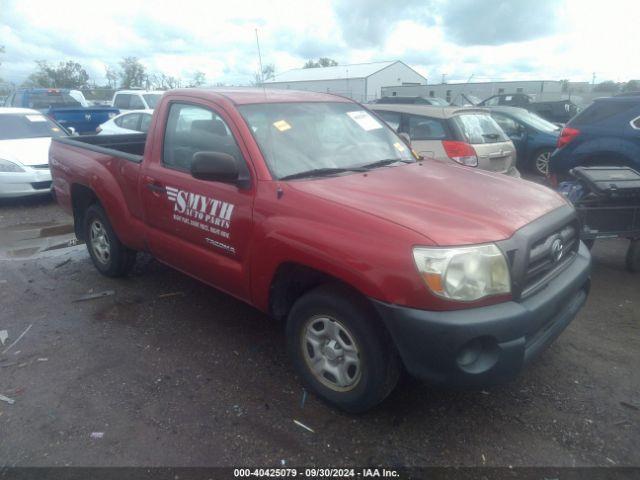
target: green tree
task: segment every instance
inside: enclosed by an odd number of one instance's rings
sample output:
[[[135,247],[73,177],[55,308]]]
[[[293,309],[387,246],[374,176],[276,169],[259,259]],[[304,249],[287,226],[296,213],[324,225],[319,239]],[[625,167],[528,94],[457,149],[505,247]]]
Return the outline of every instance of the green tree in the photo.
[[[73,61],[61,62],[56,66],[51,65],[45,60],[36,61],[37,70],[28,77],[26,84],[33,87],[56,88],[65,88],[80,89],[88,86],[89,76],[81,64]]]
[[[316,61],[309,59],[303,66],[303,68],[321,68],[326,67],[337,66],[338,62],[332,59],[325,57],[321,57]]]
[[[122,88],[127,89],[137,87],[143,87],[147,82],[147,76],[145,67],[140,62],[137,57],[125,57],[119,64],[121,68],[119,75]]]
[[[593,89],[593,91],[598,92],[608,92],[612,93],[620,91],[619,90],[619,85],[616,83],[612,81],[605,81],[596,85]]]
[[[200,87],[206,84],[206,76],[204,72],[200,71],[196,71],[193,76],[189,84],[189,87]]]
[[[622,90],[624,92],[636,92],[640,91],[640,81],[638,80],[629,80],[624,86]]]
[[[268,64],[263,66],[261,75],[259,71],[254,74],[254,81],[251,83],[255,86],[261,86],[263,81],[270,80],[275,78],[275,64]]]

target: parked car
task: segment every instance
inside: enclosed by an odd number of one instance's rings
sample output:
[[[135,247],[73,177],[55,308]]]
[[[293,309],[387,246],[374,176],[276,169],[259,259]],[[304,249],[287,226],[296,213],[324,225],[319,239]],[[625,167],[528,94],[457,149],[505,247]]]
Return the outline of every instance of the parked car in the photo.
[[[54,120],[69,131],[81,134],[94,133],[97,126],[118,114],[119,110],[109,107],[89,106],[82,93],[78,90],[62,89],[27,88],[17,90],[10,95],[4,105],[11,107],[36,109]]]
[[[48,155],[51,138],[68,136],[65,129],[36,110],[19,108],[0,108],[0,198],[18,197],[49,193],[51,189],[51,176],[48,159]]]
[[[516,151],[514,145],[491,116],[489,110],[457,107],[438,107],[419,105],[373,105],[368,106],[397,132],[408,135],[411,146],[419,155],[444,162],[453,162],[463,165],[519,177],[520,175],[516,167]]]
[[[507,94],[495,95],[488,98],[479,103],[478,106],[486,107],[505,106],[510,106],[523,108],[538,114],[538,115],[551,122],[564,124],[577,114],[579,110],[578,106],[570,100],[567,99],[563,100],[538,102],[528,95],[520,92],[515,94]]]
[[[144,133],[148,132],[152,116],[153,110],[147,109],[149,110],[140,110],[128,111],[120,114],[104,123],[97,128],[96,132],[101,135]]]
[[[492,116],[515,145],[518,161],[519,170],[529,170],[545,177],[548,175],[549,158],[555,149],[560,132],[561,127],[546,120],[533,112],[518,107],[491,107],[490,111]]]
[[[640,172],[640,95],[638,96],[621,96],[596,99],[593,103],[570,121],[562,130],[557,143],[557,148],[550,158],[550,171],[555,181],[560,177],[565,177],[568,171],[577,166],[628,166]]]
[[[144,110],[148,109],[153,110],[157,104],[164,92],[165,91],[137,90],[122,90],[114,93],[114,96],[112,102],[112,106],[122,111],[129,110]]]
[[[456,95],[450,102],[452,106],[476,106],[482,101],[478,97],[468,94],[461,93]]]
[[[372,103],[379,104],[411,104],[422,105],[445,106],[451,105],[444,99],[437,97],[425,97],[421,96],[411,97],[405,97],[394,96],[390,97],[383,97]]]
[[[511,379],[563,331],[586,301],[589,288],[590,253],[577,237],[579,226],[574,208],[559,194],[543,186],[456,165],[419,161],[390,128],[359,104],[342,97],[317,93],[261,89],[168,91],[157,106],[149,134],[63,138],[54,139],[50,152],[56,199],[74,218],[76,234],[85,241],[96,270],[108,276],[124,275],[133,267],[137,251],[148,251],[159,260],[234,296],[276,318],[286,320],[287,348],[303,384],[329,402],[349,411],[363,411],[383,400],[396,385],[402,365],[414,375],[435,383],[476,387]],[[249,344],[239,356],[248,356]]]

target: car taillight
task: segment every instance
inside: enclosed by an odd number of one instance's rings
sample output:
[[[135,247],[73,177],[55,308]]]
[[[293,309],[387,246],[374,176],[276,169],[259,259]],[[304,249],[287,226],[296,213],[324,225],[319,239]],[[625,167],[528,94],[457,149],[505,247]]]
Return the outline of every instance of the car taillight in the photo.
[[[568,127],[564,127],[561,132],[560,136],[558,137],[557,144],[557,148],[561,148],[565,146],[578,136],[580,134],[580,130]]]
[[[471,145],[464,142],[443,140],[442,143],[446,153],[449,158],[462,165],[474,167],[477,167],[478,163],[477,155],[474,149]]]
[[[557,174],[553,173],[548,176],[549,182],[551,187],[555,189],[558,187],[559,183],[558,177]]]

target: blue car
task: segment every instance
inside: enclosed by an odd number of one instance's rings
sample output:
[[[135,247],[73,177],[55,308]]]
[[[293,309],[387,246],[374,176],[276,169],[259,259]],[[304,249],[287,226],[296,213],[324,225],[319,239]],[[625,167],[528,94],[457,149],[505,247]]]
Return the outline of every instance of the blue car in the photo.
[[[522,108],[506,107],[493,107],[489,109],[493,118],[501,127],[514,144],[517,152],[517,162],[519,170],[528,170],[543,176],[548,176],[549,158],[556,147],[561,128],[530,111]]]
[[[80,134],[96,134],[97,127],[119,113],[118,108],[95,106],[89,107],[81,91],[66,89],[24,88],[14,91],[5,101],[5,106],[9,107],[28,108],[38,110],[61,125],[70,132],[76,132]]]
[[[640,94],[597,99],[588,107],[568,122],[562,131],[558,143],[558,148],[550,158],[550,171],[554,179],[563,178],[569,170],[577,166],[628,166],[640,172]]]

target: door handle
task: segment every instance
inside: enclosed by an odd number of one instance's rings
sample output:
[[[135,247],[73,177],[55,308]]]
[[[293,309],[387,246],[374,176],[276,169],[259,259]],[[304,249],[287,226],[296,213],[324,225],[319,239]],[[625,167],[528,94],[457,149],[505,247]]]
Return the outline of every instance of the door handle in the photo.
[[[165,193],[166,191],[165,187],[162,185],[156,182],[147,182],[146,184],[145,182],[145,187],[149,190],[155,195],[160,196],[160,195]]]

